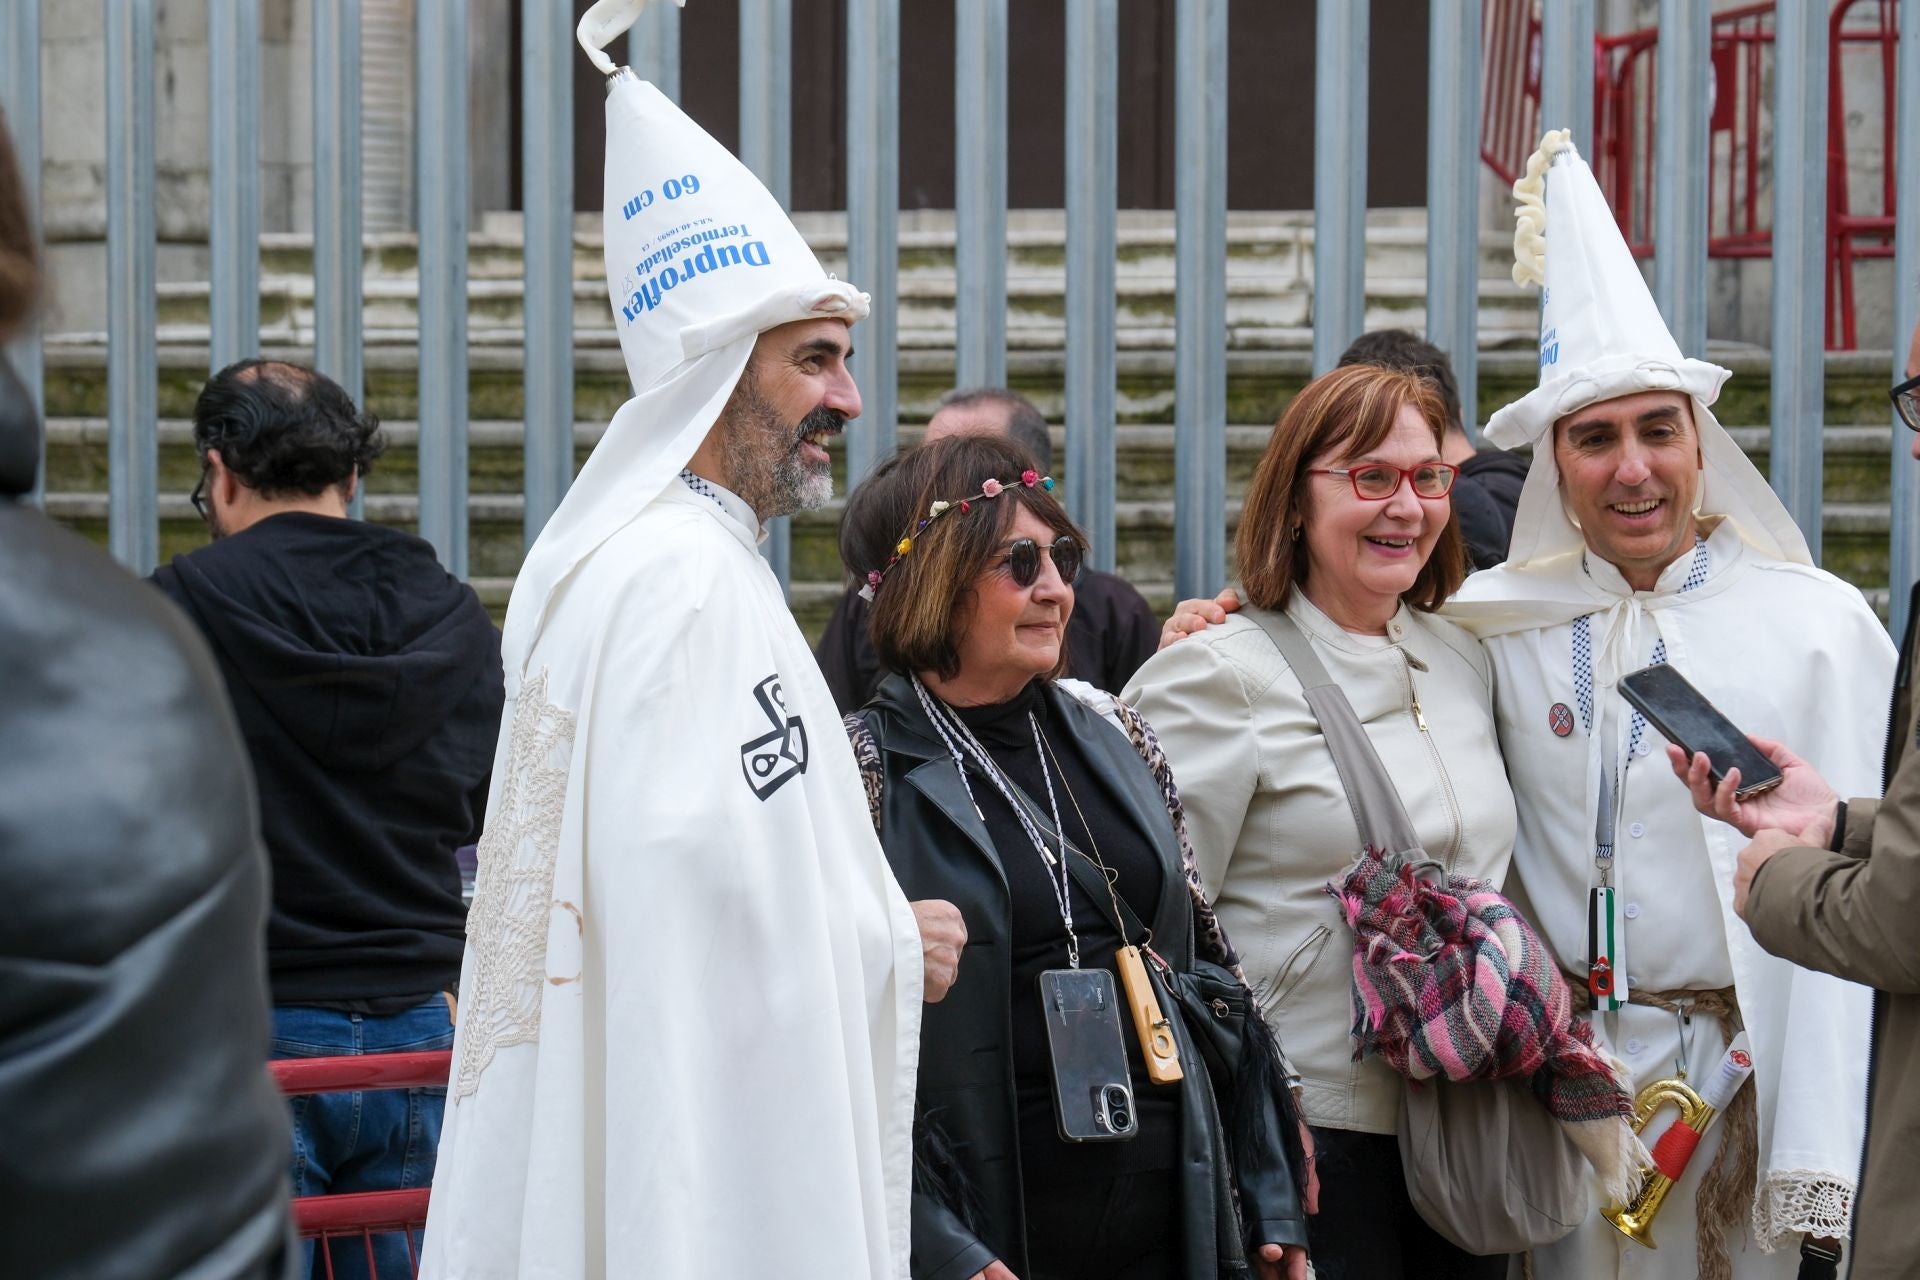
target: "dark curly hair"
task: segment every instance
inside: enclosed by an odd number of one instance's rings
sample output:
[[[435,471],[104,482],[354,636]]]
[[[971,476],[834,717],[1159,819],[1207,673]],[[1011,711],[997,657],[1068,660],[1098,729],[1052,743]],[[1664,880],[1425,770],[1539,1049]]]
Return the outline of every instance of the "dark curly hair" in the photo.
[[[193,415],[195,448],[204,465],[209,449],[219,449],[223,463],[244,484],[268,499],[298,493],[312,497],[348,483],[356,474],[364,477],[387,445],[374,414],[359,410],[338,383],[311,369],[279,361],[248,359],[229,365],[211,378],[198,396]]]

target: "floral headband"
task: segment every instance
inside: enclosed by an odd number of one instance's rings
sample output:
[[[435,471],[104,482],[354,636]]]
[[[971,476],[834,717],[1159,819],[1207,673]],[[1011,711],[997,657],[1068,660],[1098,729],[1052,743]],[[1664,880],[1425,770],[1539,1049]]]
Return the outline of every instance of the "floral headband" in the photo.
[[[862,599],[871,602],[887,573],[913,550],[915,539],[936,520],[954,510],[967,515],[975,501],[994,499],[1004,492],[1008,483],[990,477],[984,481],[980,492],[955,502],[936,501],[931,504],[925,517],[919,520],[912,530],[899,540],[885,566],[867,573],[865,583],[858,592]],[[1027,469],[1021,473],[1017,483],[1029,489],[1037,487],[1051,492],[1056,485],[1052,476],[1042,476],[1037,470]]]

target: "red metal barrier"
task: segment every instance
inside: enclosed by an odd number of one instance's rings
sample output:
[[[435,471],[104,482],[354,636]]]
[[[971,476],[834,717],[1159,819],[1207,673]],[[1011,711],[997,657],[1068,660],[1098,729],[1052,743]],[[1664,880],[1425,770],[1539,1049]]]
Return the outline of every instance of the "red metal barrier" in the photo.
[[[1895,131],[1896,127],[1898,7],[1894,0],[1871,0],[1872,24],[1845,25],[1860,0],[1840,0],[1830,17],[1827,204],[1828,280],[1827,342],[1830,347],[1856,348],[1856,311],[1853,268],[1857,258],[1892,258],[1896,206]],[[1846,124],[1848,115],[1842,59],[1851,45],[1877,60],[1883,162],[1880,187],[1880,213],[1853,213],[1846,159]],[[1835,319],[1840,330],[1836,344]]]
[[[299,1237],[316,1241],[325,1277],[335,1277],[335,1251],[341,1244],[357,1241],[364,1252],[369,1275],[377,1275],[373,1239],[376,1234],[400,1234],[405,1241],[410,1273],[417,1273],[419,1262],[414,1242],[416,1233],[424,1229],[431,1193],[430,1188],[295,1197],[291,1205]],[[274,1060],[267,1065],[282,1093],[289,1096],[373,1089],[442,1086],[450,1079],[451,1051]]]
[[[1830,17],[1827,200],[1828,346],[1852,350],[1857,341],[1854,265],[1858,259],[1892,256],[1896,177],[1893,167],[1896,92],[1897,0],[1836,0]],[[1711,17],[1710,62],[1713,98],[1710,112],[1708,192],[1709,258],[1771,257],[1773,229],[1763,212],[1759,185],[1762,104],[1772,80],[1775,5],[1769,1],[1721,11]],[[1657,28],[1596,39],[1594,138],[1583,147],[1632,251],[1641,258],[1652,255],[1653,125]],[[1538,17],[1532,0],[1488,0],[1484,40],[1485,84],[1482,108],[1482,158],[1505,182],[1515,181],[1539,135]],[[1846,164],[1846,59],[1865,55],[1877,60],[1880,89],[1875,107],[1881,123],[1882,170],[1878,211],[1854,212]],[[1872,6],[1871,22],[1853,13],[1862,2]]]

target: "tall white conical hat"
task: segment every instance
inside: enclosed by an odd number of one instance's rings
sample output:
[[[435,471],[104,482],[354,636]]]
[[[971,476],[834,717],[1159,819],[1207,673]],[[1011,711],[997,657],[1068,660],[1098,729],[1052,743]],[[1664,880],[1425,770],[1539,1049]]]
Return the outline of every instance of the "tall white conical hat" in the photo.
[[[750,170],[649,83],[612,64],[601,49],[636,20],[648,0],[600,0],[579,23],[579,41],[598,67],[609,72],[603,221],[608,289],[614,322],[635,396],[623,405],[528,555],[514,586],[502,644],[510,686],[514,686],[556,590],[580,562],[656,498],[696,452],[736,386],[760,333],[791,322],[820,318],[852,323],[868,315],[869,296],[827,274],[776,200]],[[538,424],[544,430],[568,430],[571,424]]]
[[[1683,355],[1661,316],[1591,171],[1563,130],[1547,133],[1513,190],[1517,199],[1514,280],[1542,285],[1540,383],[1534,391],[1497,411],[1486,426],[1487,439],[1504,449],[1533,445],[1532,465],[1519,504],[1507,566],[1514,571],[1581,549],[1585,541],[1562,504],[1551,431],[1559,419],[1597,402],[1652,391],[1673,391],[1690,397],[1702,455],[1701,512],[1733,519],[1746,540],[1773,558],[1811,564],[1804,538],[1765,480],[1709,410],[1731,372],[1719,366]]]

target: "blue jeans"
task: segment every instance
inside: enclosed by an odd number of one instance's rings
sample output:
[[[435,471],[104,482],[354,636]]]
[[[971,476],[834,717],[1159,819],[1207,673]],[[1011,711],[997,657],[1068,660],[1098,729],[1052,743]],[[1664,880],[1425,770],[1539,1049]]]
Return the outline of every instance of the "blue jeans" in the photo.
[[[293,1137],[291,1172],[295,1196],[414,1188],[431,1184],[445,1103],[445,1088],[417,1088],[297,1096],[290,1099]],[[276,1006],[273,1011],[272,1056],[277,1059],[447,1049],[454,1035],[445,999],[438,994],[405,1012],[383,1018],[302,1006]],[[322,1279],[330,1274],[340,1280],[409,1280],[413,1273],[405,1235],[391,1232],[372,1236],[375,1271],[368,1273],[366,1245],[357,1237],[331,1243],[332,1273],[306,1241],[309,1275]],[[419,1231],[412,1241],[413,1257],[419,1256]]]

